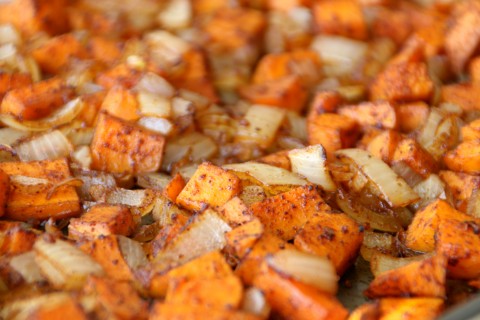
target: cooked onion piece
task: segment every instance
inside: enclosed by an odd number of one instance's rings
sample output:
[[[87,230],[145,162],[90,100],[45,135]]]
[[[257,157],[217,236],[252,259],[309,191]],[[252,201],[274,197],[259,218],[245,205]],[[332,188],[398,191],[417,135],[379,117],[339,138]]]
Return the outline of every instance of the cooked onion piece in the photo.
[[[417,209],[426,205],[430,202],[436,199],[446,199],[445,186],[443,182],[438,175],[434,174],[430,174],[428,178],[422,181],[416,185],[413,189],[421,198],[421,201],[417,202],[413,206]]]
[[[126,262],[131,270],[135,270],[142,266],[146,265],[149,262],[144,251],[141,244],[137,241],[135,241],[125,236],[117,235],[118,243],[123,256]]]
[[[35,253],[32,251],[30,251],[13,257],[12,258],[9,263],[12,268],[19,273],[20,273],[23,278],[26,282],[30,284],[41,281],[44,281],[45,279],[41,273],[40,269],[35,261]]]
[[[390,270],[399,268],[409,264],[413,262],[420,261],[424,260],[433,256],[433,254],[427,254],[416,256],[403,258],[395,257],[381,253],[377,253],[372,256],[371,263],[371,270],[374,276],[377,276],[382,273]]]
[[[73,147],[69,140],[65,136],[60,130],[56,130],[36,136],[35,136],[28,140],[18,144],[15,149],[21,161],[53,160],[58,158],[67,157],[73,151]]]
[[[259,316],[263,318],[267,318],[270,312],[270,308],[262,291],[254,287],[249,287],[251,288],[246,289],[244,293],[244,298],[242,304],[242,310],[249,313]]]

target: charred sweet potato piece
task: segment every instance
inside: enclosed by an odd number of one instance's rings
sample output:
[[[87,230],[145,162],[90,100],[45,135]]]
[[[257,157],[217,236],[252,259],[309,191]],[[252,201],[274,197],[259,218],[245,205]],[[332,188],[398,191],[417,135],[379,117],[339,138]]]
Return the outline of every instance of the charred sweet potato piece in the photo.
[[[459,172],[450,171],[444,170],[446,171],[440,171],[439,174],[440,177],[445,183],[454,198],[461,201],[470,198],[474,190],[480,187],[480,177]]]
[[[243,224],[248,222],[252,220],[253,216],[246,204],[238,197],[233,197],[217,210],[219,214],[229,225],[234,226]]]
[[[6,208],[10,189],[10,185],[9,176],[2,170],[0,170],[0,217],[4,215],[5,213]]]
[[[387,298],[379,300],[379,312],[382,319],[401,320],[409,320],[420,319],[431,320],[436,319],[443,309],[444,304],[444,300],[440,298]]]
[[[422,102],[411,102],[413,103],[401,104],[396,107],[398,123],[399,123],[399,130],[403,132],[408,133],[418,129],[425,123],[429,113],[429,107],[426,103]]]
[[[2,238],[2,242],[0,244],[0,254],[5,255],[15,255],[23,253],[31,250],[36,239],[37,235],[33,230],[29,229],[21,223],[17,222],[4,221],[0,221],[0,234]]]
[[[92,157],[92,168],[113,173],[126,174],[136,174],[144,172],[152,172],[158,170],[161,164],[163,150],[165,142],[165,138],[159,134],[151,132],[140,127],[107,114],[100,114],[97,125],[91,145]]]
[[[341,95],[336,91],[322,91],[316,93],[310,105],[310,113],[311,117],[324,113],[332,113],[336,112],[339,106],[343,103],[343,99]]]
[[[455,104],[461,107],[465,111],[469,111],[480,110],[480,86],[469,84],[465,84],[454,84],[442,86],[441,91],[441,99],[443,102],[447,102]]]
[[[450,170],[456,171],[463,172],[476,175],[480,174],[480,140],[475,140],[471,141],[467,141],[460,144],[454,149],[446,153],[444,157],[444,161],[447,166]]]
[[[258,217],[265,227],[266,231],[270,232],[287,241],[293,239],[306,223],[312,219],[318,216],[320,212],[327,212],[331,210],[330,208],[321,197],[318,191],[315,187],[309,185],[295,188],[281,194],[267,198],[261,202],[255,203],[249,207],[254,216]]]
[[[106,94],[106,91],[98,91],[98,92],[81,96],[84,103],[84,107],[79,114],[76,119],[85,123],[86,126],[90,127],[94,127],[96,122],[99,111],[101,107]]]
[[[445,219],[455,219],[460,221],[472,219],[469,216],[456,210],[443,200],[436,200],[421,210],[416,213],[412,222],[408,228],[406,236],[405,243],[411,249],[424,252],[429,252],[435,250],[435,241],[434,236],[440,222]]]
[[[408,14],[408,13],[402,10],[396,10],[385,7],[380,7],[376,18],[373,22],[372,27],[372,34],[378,37],[386,37],[393,40],[397,45],[402,45],[409,36],[413,30],[413,27],[411,19]]]
[[[396,129],[398,126],[398,122],[395,107],[387,102],[376,102],[372,103],[368,102],[346,106],[339,108],[338,114],[350,117],[354,119],[362,126],[372,126],[387,129]]]
[[[0,107],[1,114],[9,114],[20,120],[37,120],[47,116],[62,106],[73,97],[74,93],[73,88],[66,85],[62,79],[58,78],[51,78],[46,80],[40,81],[28,86],[23,86],[9,91],[5,96]]]
[[[327,257],[333,264],[338,274],[342,275],[356,258],[361,246],[363,239],[363,229],[352,219],[346,215],[333,213],[319,212],[316,217],[308,222],[294,239],[294,245],[300,250],[321,256]]]
[[[131,88],[139,81],[143,74],[143,72],[128,65],[123,63],[121,63],[103,72],[99,73],[96,79],[97,83],[102,86],[106,89],[110,89],[115,86],[120,86],[128,89]]]
[[[0,102],[6,93],[12,89],[20,88],[25,86],[32,85],[32,79],[29,74],[21,73],[12,73],[14,74],[6,73],[0,73]]]
[[[66,159],[59,159],[31,162],[6,162],[0,163],[0,170],[3,170],[10,178],[10,185],[5,216],[11,219],[23,221],[37,221],[50,218],[57,219],[78,215],[80,211],[80,206],[79,199],[74,186],[68,184],[56,186],[71,178],[68,164]],[[24,184],[25,179],[32,179],[38,179],[39,184]]]
[[[88,53],[83,44],[72,33],[68,33],[51,38],[40,46],[34,49],[31,53],[33,57],[44,71],[51,74],[55,74],[62,70],[67,65],[71,59],[85,59],[88,57]]]
[[[78,239],[84,237],[96,237],[104,235],[115,234],[128,236],[133,232],[135,225],[132,214],[128,208],[120,205],[104,205],[100,204],[92,207],[79,218],[71,219],[68,229],[70,237]]]
[[[315,288],[284,276],[270,268],[268,268],[256,277],[254,281],[255,286],[261,289],[271,307],[283,317],[289,319],[346,319],[348,315],[348,311],[338,302],[334,296],[323,292]]]
[[[227,242],[226,249],[228,252],[241,259],[249,252],[255,243],[262,235],[264,231],[264,227],[258,218],[254,218],[254,219],[239,226],[226,233],[225,235]]]
[[[109,114],[121,119],[128,121],[137,121],[140,117],[139,104],[136,95],[132,92],[119,86],[115,86],[109,90],[104,99],[100,110],[108,112]]]
[[[182,176],[178,173],[170,180],[170,181],[165,187],[163,190],[163,194],[171,201],[175,203],[178,196],[184,188],[186,185],[186,183]]]
[[[235,175],[225,170],[210,163],[203,163],[198,168],[194,175],[189,181],[185,187],[180,193],[177,198],[177,203],[183,207],[193,211],[196,211],[204,209],[208,206],[215,208],[223,205],[229,200],[241,192],[241,184],[239,178]]]
[[[370,284],[368,288],[365,292],[365,295],[370,298],[389,297],[400,297],[404,296],[444,298],[446,290],[445,288],[446,274],[446,259],[440,255],[420,261],[413,262],[405,266],[384,272],[378,275]]]
[[[313,10],[315,22],[320,32],[326,34],[332,34],[363,40],[367,37],[367,28],[360,5],[354,0],[323,0],[315,3]]]
[[[456,219],[443,219],[439,222],[438,231],[436,235],[436,254],[443,255],[448,258],[448,263],[447,267],[449,276],[460,279],[466,279],[471,280],[480,277],[480,220],[472,221],[472,218],[460,220]]]
[[[394,158],[394,155],[398,145],[402,138],[401,134],[394,130],[386,130],[371,139],[367,146],[367,150],[373,155],[383,160],[386,164],[391,164]]]
[[[438,170],[436,162],[432,155],[425,150],[423,148],[415,139],[407,138],[400,141],[397,146],[393,158],[393,162],[402,162],[408,166],[413,171],[422,177],[427,178],[431,173],[435,173]]]

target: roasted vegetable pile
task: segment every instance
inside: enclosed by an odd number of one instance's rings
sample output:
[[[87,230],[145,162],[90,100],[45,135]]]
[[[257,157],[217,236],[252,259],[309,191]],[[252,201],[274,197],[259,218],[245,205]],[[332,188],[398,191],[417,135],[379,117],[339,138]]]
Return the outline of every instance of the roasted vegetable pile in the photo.
[[[480,0],[122,0],[0,0],[0,319],[24,319],[433,319],[480,289]],[[368,302],[350,311],[337,297],[338,289],[356,285],[345,277],[361,262],[369,264],[374,278],[363,293]]]

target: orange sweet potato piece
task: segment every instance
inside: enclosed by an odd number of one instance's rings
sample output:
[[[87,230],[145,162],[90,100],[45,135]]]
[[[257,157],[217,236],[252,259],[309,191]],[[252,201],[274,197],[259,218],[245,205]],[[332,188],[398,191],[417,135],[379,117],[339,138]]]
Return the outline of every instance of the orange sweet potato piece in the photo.
[[[356,0],[323,0],[316,2],[313,8],[313,12],[316,25],[321,33],[338,35],[352,38],[362,40],[366,39],[367,35],[367,26],[360,6]]]
[[[436,319],[440,314],[443,309],[444,304],[444,300],[440,298],[386,298],[380,300],[379,303],[380,319],[385,320],[413,320],[417,319],[432,320]]]
[[[117,65],[112,68],[98,74],[95,82],[107,89],[111,88],[118,85],[127,89],[131,88],[139,81],[143,74],[143,72],[128,65],[123,63]]]
[[[120,281],[107,278],[91,277],[88,280],[84,291],[87,295],[90,294],[94,295],[98,304],[104,309],[109,316],[112,316],[118,319],[132,320],[137,319],[148,319],[148,306],[146,301],[142,300],[137,291],[131,283],[124,281]]]
[[[469,71],[471,82],[475,85],[479,85],[480,83],[480,57],[477,57],[472,59],[470,64],[469,67]]]
[[[432,173],[434,173],[438,170],[436,162],[432,155],[425,150],[423,148],[417,141],[411,138],[405,138],[399,142],[395,151],[393,159],[393,162],[402,162],[408,166],[413,171],[422,177],[426,178]]]
[[[163,190],[163,194],[171,201],[175,203],[177,198],[180,193],[184,188],[186,185],[186,183],[182,176],[178,173],[170,180],[170,181],[165,187]]]
[[[196,211],[204,209],[208,206],[215,208],[223,205],[229,200],[241,192],[241,184],[240,180],[236,175],[225,170],[210,163],[203,163],[198,168],[185,187],[180,193],[177,198],[177,203],[188,210]]]
[[[346,116],[354,119],[362,126],[372,126],[387,129],[396,129],[398,126],[398,122],[395,107],[387,102],[364,102],[356,105],[350,105],[342,107],[338,110],[338,114]]]
[[[271,10],[275,10],[284,11],[288,12],[289,10],[300,6],[309,7],[310,7],[313,1],[311,0],[267,0],[266,3],[267,8]]]
[[[0,255],[14,255],[23,253],[31,250],[36,239],[37,235],[34,231],[25,227],[22,223],[16,222],[4,221],[0,221],[0,234],[2,238],[2,242],[0,244]]]
[[[412,262],[405,266],[387,271],[380,274],[371,282],[368,288],[365,292],[365,295],[370,298],[411,296],[414,297],[433,297],[444,298],[446,292],[445,288],[446,276],[446,259],[442,256],[435,256],[421,261]]]
[[[390,65],[376,77],[370,87],[370,99],[374,101],[378,100],[397,101],[409,101],[428,100],[433,93],[434,85],[433,81],[429,77],[426,64],[421,62],[407,62],[405,63],[397,63]]]
[[[267,164],[281,168],[287,170],[291,171],[291,164],[290,160],[288,156],[288,150],[283,150],[278,152],[269,154],[260,158],[256,160],[258,162]]]
[[[445,50],[450,61],[453,71],[458,74],[462,72],[471,57],[477,48],[480,40],[480,32],[476,26],[480,24],[480,3],[475,0],[467,0],[469,1],[458,2],[453,9],[448,29],[445,35]]]
[[[353,119],[349,117],[341,115],[329,113],[321,114],[314,114],[313,112],[308,115],[307,122],[308,142],[310,145],[321,144],[325,149],[329,158],[331,158],[336,150],[351,147],[354,145],[360,133],[360,128],[357,122]]]
[[[84,103],[84,107],[80,113],[77,117],[76,120],[84,122],[87,127],[94,127],[97,119],[98,113],[101,107],[106,94],[106,91],[98,91],[98,92],[81,96]]]
[[[438,231],[436,235],[436,254],[443,255],[448,258],[448,265],[447,267],[449,276],[454,278],[472,280],[480,277],[480,220],[472,221],[472,218],[460,220],[456,219],[444,219],[439,222]]]
[[[9,177],[4,171],[0,169],[0,217],[4,215],[6,209],[10,187]]]
[[[41,31],[44,31],[50,34],[60,34],[66,32],[68,28],[67,12],[66,12],[68,1],[64,0],[15,0],[11,1],[5,2],[0,5],[0,23],[10,23],[20,30],[23,34],[31,36]]]
[[[471,175],[464,173],[444,170],[439,172],[439,176],[445,183],[453,197],[457,200],[463,201],[468,199],[471,197],[474,190],[480,187],[480,177]]]
[[[139,104],[136,96],[133,92],[129,90],[119,86],[115,86],[109,90],[105,97],[101,106],[101,110],[108,112],[109,114],[121,119],[128,121],[137,121],[140,117]]]
[[[112,15],[109,11],[103,11],[88,5],[84,2],[77,2],[68,6],[68,19],[73,30],[88,30],[89,34],[111,37],[120,36],[126,33],[125,29],[127,23],[125,15],[119,14]]]
[[[270,232],[287,241],[293,239],[295,236],[307,222],[319,215],[319,212],[327,212],[331,210],[330,208],[321,197],[317,189],[314,186],[308,185],[295,188],[283,193],[267,198],[263,201],[252,204],[250,208],[253,214],[260,219],[264,226],[266,231]]]
[[[465,111],[469,111],[480,110],[480,86],[475,85],[471,84],[465,84],[461,83],[459,84],[454,84],[446,85],[442,86],[441,91],[441,101],[455,104],[461,107]]]
[[[138,126],[106,114],[100,114],[97,125],[91,145],[92,157],[92,169],[101,170],[113,173],[126,174],[136,174],[146,172],[153,172],[159,169],[161,163],[163,150],[165,142],[165,138],[159,134],[151,132]]]
[[[363,228],[358,225],[355,221],[346,215],[333,213],[319,212],[315,218],[309,221],[295,238],[294,245],[300,250],[321,256],[325,256],[332,262],[338,274],[341,275],[346,271],[355,260],[362,244],[363,238]]]
[[[0,73],[0,102],[6,93],[12,89],[14,89],[30,85],[32,84],[32,79],[30,75],[25,73]]]
[[[409,36],[413,30],[411,18],[408,13],[402,10],[398,10],[382,7],[380,7],[376,18],[373,22],[372,27],[372,34],[377,37],[385,37],[391,39],[398,45],[402,45]]]
[[[58,159],[56,160],[50,160],[30,162],[6,162],[0,163],[0,170],[3,170],[10,178],[10,187],[6,210],[4,216],[14,220],[27,221],[31,220],[35,221],[49,219],[47,218],[59,219],[74,216],[80,214],[80,206],[79,199],[74,186],[66,184],[58,187],[52,193],[52,188],[64,181],[71,178],[69,167],[66,159]],[[23,176],[41,179],[45,179],[49,183],[38,185],[26,185],[21,183],[21,181],[12,181],[12,176]]]
[[[467,141],[460,144],[454,149],[446,153],[444,157],[444,161],[447,167],[451,170],[456,171],[463,172],[476,175],[480,174],[480,140],[475,140],[471,141]]]
[[[249,209],[246,205],[239,197],[235,196],[227,202],[217,210],[218,214],[231,226],[235,226],[243,224],[248,222],[252,220],[253,216]]]
[[[392,163],[397,146],[402,139],[401,134],[394,130],[385,130],[370,140],[367,146],[367,150],[373,155],[383,160],[385,163],[390,164]]]
[[[9,114],[20,120],[37,120],[47,116],[62,106],[74,96],[74,89],[66,85],[62,79],[58,78],[51,78],[46,80],[40,81],[28,86],[23,86],[9,91],[5,96],[0,107],[0,112],[4,114]]]
[[[343,103],[343,99],[341,95],[336,91],[322,91],[315,93],[314,97],[310,105],[310,113],[312,116],[324,113],[332,113],[336,112],[339,106]]]
[[[418,129],[423,126],[427,119],[429,114],[429,107],[426,103],[422,102],[411,102],[413,103],[401,104],[396,107],[398,123],[399,123],[399,130],[403,132],[408,133]]]
[[[425,252],[429,252],[435,250],[435,241],[434,237],[440,222],[445,219],[455,219],[460,221],[467,220],[471,220],[471,217],[463,213],[456,210],[447,203],[446,201],[438,199],[431,203],[426,207],[416,213],[412,222],[408,228],[405,241],[406,246],[414,250]]]
[[[254,281],[255,286],[262,290],[265,296],[267,301],[274,311],[278,312],[281,316],[287,319],[327,319],[331,320],[342,319],[346,319],[348,315],[348,311],[337,301],[335,297],[310,286],[284,276],[270,268],[268,268],[256,277]]]
[[[461,133],[463,141],[480,140],[480,119],[477,119],[466,125],[461,128]]]
[[[272,80],[258,84],[249,85],[241,88],[239,93],[244,98],[254,104],[270,105],[298,112],[302,111],[306,101],[308,92],[301,84],[299,77],[295,76],[289,76],[274,80]]]
[[[84,59],[88,58],[88,53],[83,43],[80,42],[74,34],[70,33],[53,37],[38,47],[34,49],[31,53],[33,57],[37,62],[42,70],[51,74],[56,74],[64,68],[65,68],[71,59]]]
[[[36,320],[62,320],[67,318],[70,320],[87,320],[88,318],[86,313],[83,309],[78,301],[74,297],[69,295],[65,295],[65,297],[61,297],[58,299],[52,299],[47,303],[43,304],[29,314],[28,318]]]
[[[185,304],[173,304],[156,302],[151,310],[149,317],[150,320],[157,320],[170,319],[181,320],[200,319],[208,315],[208,320],[260,320],[262,318],[255,315],[239,311],[223,309],[213,309],[206,306]]]
[[[107,64],[112,64],[118,61],[121,57],[122,52],[121,50],[120,43],[112,39],[106,37],[98,36],[94,36],[89,39],[88,46],[88,50],[90,55],[96,60],[101,61]]]
[[[100,204],[92,207],[88,211],[78,218],[71,219],[68,229],[70,237],[77,239],[84,237],[96,237],[104,235],[116,234],[121,235],[128,236],[133,232],[135,225],[132,214],[127,207],[119,205],[108,205]]]
[[[258,218],[254,218],[254,219],[239,226],[226,233],[225,235],[227,242],[226,249],[228,252],[241,259],[249,252],[257,240],[262,236],[264,229],[263,225]]]

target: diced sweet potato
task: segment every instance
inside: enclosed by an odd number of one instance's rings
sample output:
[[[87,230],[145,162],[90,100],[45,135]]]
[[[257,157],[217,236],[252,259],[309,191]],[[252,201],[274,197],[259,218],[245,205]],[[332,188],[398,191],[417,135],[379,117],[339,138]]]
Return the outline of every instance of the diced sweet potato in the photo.
[[[229,200],[241,192],[241,187],[240,179],[236,175],[225,170],[210,163],[203,163],[198,168],[185,187],[180,193],[177,198],[177,203],[183,207],[193,211],[196,211],[204,209],[208,206],[215,208],[223,205]]]
[[[177,198],[180,193],[184,188],[186,185],[186,183],[182,176],[178,173],[170,180],[170,181],[167,185],[163,190],[163,194],[171,201],[175,203]]]
[[[314,114],[310,113],[307,120],[308,142],[310,145],[321,144],[325,149],[329,158],[332,158],[334,151],[341,149],[351,147],[354,145],[360,133],[360,129],[357,122],[349,117],[341,115],[328,113],[322,114]]]
[[[477,48],[480,40],[480,32],[475,26],[480,25],[480,3],[475,0],[471,0],[467,1],[459,2],[454,6],[448,29],[445,35],[445,49],[448,56],[454,72],[458,74],[462,72],[471,57]]]
[[[5,216],[11,219],[23,221],[37,221],[51,218],[58,219],[75,216],[80,213],[80,206],[79,199],[74,186],[66,184],[61,186],[55,187],[59,184],[71,178],[68,164],[66,159],[59,159],[34,162],[8,162],[0,163],[0,170],[3,170],[10,178],[10,187]],[[44,184],[23,184],[21,179],[12,181],[12,176],[22,176],[46,180]]]
[[[256,160],[258,162],[267,164],[281,168],[287,170],[291,171],[291,164],[290,160],[288,156],[288,150],[283,150],[278,152],[269,154],[263,157]]]
[[[119,86],[115,86],[109,90],[102,103],[101,109],[118,118],[128,121],[135,121],[140,118],[139,103],[138,103],[136,95],[132,92]]]
[[[5,96],[0,107],[1,114],[9,114],[20,120],[37,120],[47,116],[62,106],[73,97],[74,93],[73,88],[67,86],[61,78],[51,78],[33,84],[28,86],[23,86],[9,91]]]
[[[148,243],[147,247],[150,251],[150,255],[154,257],[161,251],[165,249],[165,248],[171,241],[176,238],[185,226],[187,224],[188,220],[187,216],[183,215],[175,215],[171,222],[170,222],[160,230],[153,240],[149,243]]]
[[[96,79],[97,83],[102,86],[106,89],[110,89],[115,86],[119,86],[123,87],[127,89],[131,88],[139,81],[143,74],[143,72],[128,65],[123,63],[121,63],[110,69],[104,72],[99,73]]]
[[[86,126],[90,127],[94,127],[97,119],[98,114],[106,94],[106,91],[98,91],[98,92],[81,96],[84,103],[84,107],[83,108],[77,117],[76,120],[84,122]]]
[[[469,111],[480,110],[480,86],[475,85],[471,84],[465,84],[454,84],[442,86],[441,91],[441,101],[455,104],[461,107],[465,111]]]
[[[368,288],[365,292],[365,295],[370,298],[389,297],[401,297],[405,296],[420,297],[429,297],[444,298],[446,291],[445,287],[446,275],[446,259],[442,256],[435,256],[421,261],[414,262],[402,267],[384,272],[378,275],[370,284]]]
[[[29,74],[21,73],[0,73],[0,102],[6,93],[12,89],[15,89],[30,85],[32,84],[32,79]]]
[[[30,251],[31,250],[36,239],[37,235],[34,231],[26,228],[22,223],[16,222],[4,221],[0,221],[0,237],[3,239],[0,243],[0,254],[5,255],[15,255]]]
[[[92,157],[92,168],[113,173],[126,174],[136,174],[144,172],[152,172],[158,170],[161,164],[163,150],[165,142],[165,138],[159,134],[146,130],[135,125],[112,116],[105,114],[101,114],[99,118],[91,145]]]
[[[335,297],[310,286],[284,276],[270,268],[255,277],[254,285],[262,290],[268,302],[274,311],[278,312],[281,316],[287,319],[346,319],[348,315],[348,311],[337,301]]]
[[[128,282],[115,280],[106,278],[90,277],[88,280],[84,291],[87,295],[90,294],[94,295],[97,303],[103,308],[104,308],[109,318],[114,317],[120,319],[130,320],[137,319],[148,319],[148,306],[146,301],[142,300],[138,293],[132,284]],[[100,315],[105,315],[105,313],[100,313]]]
[[[346,271],[355,260],[362,244],[363,238],[363,229],[352,219],[346,215],[342,214],[319,212],[315,218],[309,221],[295,238],[294,243],[297,248],[303,251],[318,255],[327,257],[333,264],[338,274],[341,275]]]
[[[480,140],[476,140],[472,141],[467,141],[460,144],[453,150],[446,153],[444,157],[444,161],[447,167],[451,170],[456,171],[463,172],[476,175],[480,174]]]
[[[89,54],[96,60],[98,60],[108,64],[112,64],[116,62],[120,59],[121,55],[121,50],[120,43],[114,40],[110,39],[106,37],[98,36],[94,36],[89,39],[88,46]]]
[[[217,210],[219,214],[229,225],[234,226],[243,224],[248,222],[252,220],[253,216],[244,202],[238,197],[233,197]]]
[[[370,99],[374,101],[378,100],[397,101],[409,101],[428,100],[433,93],[434,85],[428,74],[426,64],[421,62],[408,62],[406,63],[398,63],[387,66],[386,69],[377,76],[370,87]]]
[[[68,229],[70,237],[77,239],[84,237],[96,237],[104,235],[116,234],[121,235],[128,236],[133,232],[135,225],[132,214],[127,207],[119,205],[106,205],[100,204],[92,207],[80,217],[75,219],[71,219]]]
[[[62,320],[67,318],[70,320],[87,320],[88,318],[86,313],[83,309],[78,301],[76,301],[74,297],[66,294],[64,297],[59,297],[59,299],[50,299],[47,303],[43,304],[36,309],[28,315],[28,319],[43,320]]]
[[[0,217],[4,215],[5,213],[6,208],[10,189],[10,184],[9,177],[4,171],[0,169]]]
[[[463,141],[480,140],[480,119],[477,119],[466,125],[461,128],[461,133]]]
[[[401,140],[398,144],[393,157],[393,162],[402,162],[419,175],[424,178],[427,178],[431,173],[435,173],[438,170],[436,162],[432,155],[425,150],[416,140],[409,138]]]
[[[226,233],[225,237],[227,241],[226,250],[233,255],[241,260],[249,252],[257,240],[262,236],[264,229],[263,225],[258,218],[254,218],[254,219],[239,226]]]
[[[51,38],[40,46],[34,49],[31,53],[33,57],[37,62],[42,70],[51,74],[55,74],[61,71],[68,64],[71,59],[85,59],[88,57],[88,53],[84,46],[74,34],[68,33]]]
[[[259,218],[264,225],[266,231],[270,232],[287,241],[293,239],[306,223],[320,214],[320,212],[327,212],[331,210],[321,197],[318,191],[315,187],[309,185],[295,188],[281,194],[267,198],[261,202],[255,203],[249,208],[255,216]]]
[[[480,177],[471,175],[465,173],[450,171],[440,171],[439,174],[440,178],[445,182],[453,197],[456,199],[461,201],[470,198],[474,190],[480,187]]]
[[[169,287],[165,300],[165,303],[191,305],[200,305],[215,309],[238,309],[243,296],[243,287],[239,278],[233,275],[213,278],[204,278],[200,276],[196,278],[187,280],[181,279],[177,279],[177,281],[171,281]]]
[[[342,107],[338,110],[338,114],[350,117],[354,119],[362,126],[372,126],[387,129],[396,129],[398,126],[398,120],[394,106],[387,102],[365,102],[357,105],[351,105]]]
[[[321,33],[338,35],[356,39],[363,40],[367,37],[367,26],[360,6],[356,0],[324,0],[315,3],[313,10],[315,22]]]
[[[151,311],[149,317],[150,320],[158,320],[169,319],[182,320],[199,319],[205,317],[207,314],[209,320],[259,320],[263,318],[247,313],[233,310],[219,309],[214,309],[200,305],[172,304],[156,302]]]
[[[379,301],[380,316],[382,320],[414,320],[419,319],[432,320],[436,319],[443,309],[444,304],[444,300],[440,298],[386,298]]]
[[[300,112],[305,105],[308,93],[301,83],[299,77],[295,76],[288,76],[279,79],[267,81],[262,83],[249,85],[240,89],[240,95],[252,103],[255,104],[269,105],[278,107],[293,111]]]
[[[448,219],[455,219],[460,221],[472,219],[469,216],[456,210],[443,200],[436,200],[421,210],[416,213],[412,222],[408,228],[406,236],[405,243],[411,249],[424,252],[429,252],[435,250],[435,238],[434,240],[435,233],[441,220]]]
[[[480,57],[476,57],[471,60],[469,67],[469,71],[471,82],[475,85],[479,85],[480,83]]]
[[[396,10],[384,7],[380,7],[376,18],[373,22],[372,27],[372,34],[378,37],[386,37],[393,40],[397,45],[402,45],[409,36],[413,30],[412,22],[410,16],[405,11],[401,10]]]
[[[411,102],[413,103],[401,104],[396,107],[397,113],[397,117],[400,131],[407,133],[411,132],[418,129],[423,126],[427,119],[429,114],[429,107],[426,103],[422,102]]]
[[[397,146],[402,139],[401,134],[394,130],[385,130],[370,141],[367,146],[367,150],[373,155],[383,160],[385,163],[390,164],[392,163]]]
[[[473,221],[467,218],[462,220],[454,219],[443,219],[439,222],[438,231],[436,235],[436,254],[443,255],[448,258],[448,273],[450,277],[461,279],[467,279],[471,280],[480,277],[480,220]]]
[[[310,105],[310,111],[311,117],[324,113],[332,113],[336,112],[339,106],[343,103],[343,99],[341,95],[336,91],[322,91],[316,93]]]

